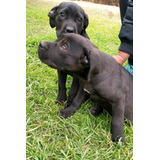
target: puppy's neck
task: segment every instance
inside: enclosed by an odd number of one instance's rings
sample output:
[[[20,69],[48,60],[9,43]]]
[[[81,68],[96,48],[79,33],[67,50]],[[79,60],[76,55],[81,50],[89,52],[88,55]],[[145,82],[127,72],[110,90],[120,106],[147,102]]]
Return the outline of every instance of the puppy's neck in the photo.
[[[86,67],[83,71],[76,73],[77,76],[82,79],[87,80],[89,71],[90,68],[88,67]]]

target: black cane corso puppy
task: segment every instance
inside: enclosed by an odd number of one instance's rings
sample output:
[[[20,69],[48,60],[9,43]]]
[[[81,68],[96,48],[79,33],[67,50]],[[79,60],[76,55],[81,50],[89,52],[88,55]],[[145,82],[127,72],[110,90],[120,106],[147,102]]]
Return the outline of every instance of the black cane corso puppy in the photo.
[[[117,63],[113,57],[109,55],[98,50],[92,42],[85,38],[76,34],[71,34],[66,34],[61,37],[55,41],[51,42],[41,42],[38,49],[39,58],[50,67],[58,69],[75,75],[79,78],[80,86],[77,94],[70,106],[60,111],[60,115],[65,118],[73,115],[76,110],[80,108],[81,104],[85,99],[88,94],[100,106],[91,108],[91,113],[95,116],[103,112],[103,108],[107,110],[112,116],[112,141],[117,142],[121,137],[124,144],[123,127],[124,117],[128,118],[133,124],[133,76],[126,70],[122,66]]]
[[[52,28],[56,27],[56,31],[57,37],[60,37],[62,34],[67,33],[74,33],[79,34],[86,38],[88,38],[88,36],[85,30],[87,28],[88,24],[88,17],[87,15],[82,8],[75,3],[71,2],[64,2],[60,3],[60,5],[53,8],[52,8],[48,15],[49,17],[50,25]],[[66,85],[67,72],[65,72],[58,70],[58,81],[59,91],[57,99],[57,101],[63,103],[67,98],[66,94],[66,90],[65,83]],[[71,88],[69,92],[69,98],[67,103],[69,107],[70,103],[71,104],[73,99],[77,93],[79,87],[79,83],[78,78],[74,76],[73,78],[73,82]]]

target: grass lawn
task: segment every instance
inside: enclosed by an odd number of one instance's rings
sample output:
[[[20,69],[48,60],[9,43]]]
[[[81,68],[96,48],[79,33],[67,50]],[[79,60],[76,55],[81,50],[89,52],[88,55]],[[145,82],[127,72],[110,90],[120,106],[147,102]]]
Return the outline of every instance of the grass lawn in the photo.
[[[111,116],[106,112],[95,118],[90,113],[90,108],[95,105],[93,102],[87,101],[82,106],[73,116],[66,119],[59,118],[58,113],[63,107],[55,104],[58,89],[57,82],[58,79],[56,70],[50,68],[39,60],[37,53],[38,44],[42,41],[50,41],[56,39],[55,29],[50,28],[48,17],[47,15],[51,8],[58,4],[57,2],[34,0],[27,0],[26,3],[26,32],[26,88],[26,154],[26,159],[31,160],[71,160],[106,160],[108,159],[115,160],[119,159],[124,160],[128,160],[133,159],[133,127],[128,125],[124,124],[124,134],[126,143],[126,147],[121,146],[121,143],[114,145],[111,140]],[[118,37],[120,26],[120,21],[107,18],[105,14],[89,8],[84,8],[89,17],[89,24],[87,31],[91,41],[102,51],[113,55],[117,53],[120,42]],[[67,88],[70,88],[71,83],[67,83]],[[71,77],[67,78],[71,80]]]

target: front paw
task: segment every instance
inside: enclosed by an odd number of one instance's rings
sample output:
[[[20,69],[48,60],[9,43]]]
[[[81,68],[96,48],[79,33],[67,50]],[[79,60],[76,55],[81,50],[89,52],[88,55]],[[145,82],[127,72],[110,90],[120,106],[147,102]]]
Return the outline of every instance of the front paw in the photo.
[[[59,117],[60,116],[61,116],[65,118],[72,116],[75,112],[75,109],[72,107],[68,107],[60,111]]]
[[[55,103],[59,105],[65,105],[65,101],[67,100],[67,96],[64,94],[60,95],[60,93],[57,98]]]

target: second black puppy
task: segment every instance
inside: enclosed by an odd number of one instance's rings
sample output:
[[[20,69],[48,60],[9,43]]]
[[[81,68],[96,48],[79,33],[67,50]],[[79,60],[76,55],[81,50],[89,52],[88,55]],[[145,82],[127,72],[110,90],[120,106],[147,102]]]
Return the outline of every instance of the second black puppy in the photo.
[[[100,105],[96,108],[95,107],[91,109],[91,113],[95,116],[99,114],[105,109],[112,115],[112,141],[117,142],[121,138],[122,142],[124,142],[123,129],[124,116],[132,122],[133,122],[133,76],[126,70],[122,66],[117,63],[113,57],[98,50],[92,42],[76,34],[66,34],[57,40],[52,42],[41,42],[38,49],[39,59],[40,57],[41,61],[53,68],[59,69],[75,75],[79,78],[80,82],[80,86],[77,94],[70,106],[60,111],[60,115],[66,118],[67,117],[73,115],[80,106],[85,99],[88,93],[92,99]]]
[[[67,33],[74,33],[79,34],[86,38],[89,38],[85,30],[87,27],[89,22],[88,20],[88,16],[80,6],[75,3],[71,2],[63,2],[58,6],[54,6],[56,7],[52,8],[48,15],[50,19],[49,18],[50,24],[50,25],[52,28],[56,27],[56,31],[57,37],[60,37],[62,34]]]
[[[87,15],[81,7],[75,3],[71,2],[63,2],[58,6],[54,6],[56,7],[52,8],[48,15],[49,17],[50,25],[53,29],[55,26],[56,30],[56,32],[58,39],[62,34],[67,33],[72,33],[79,34],[86,38],[88,38],[88,36],[85,30],[87,28],[88,24],[88,17]],[[59,103],[60,102],[63,103],[67,98],[66,93],[66,89],[65,85],[67,76],[67,72],[65,72],[58,70],[58,81],[59,91],[57,99]],[[69,105],[71,104],[74,97],[76,96],[79,86],[78,78],[74,76],[73,78],[73,82],[71,88],[69,92],[69,98],[67,104]]]

